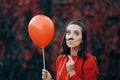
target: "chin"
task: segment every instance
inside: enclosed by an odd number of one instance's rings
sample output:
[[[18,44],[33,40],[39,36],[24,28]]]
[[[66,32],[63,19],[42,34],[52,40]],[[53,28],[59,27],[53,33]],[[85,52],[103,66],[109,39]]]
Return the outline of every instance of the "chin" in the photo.
[[[68,45],[69,48],[78,48],[79,46]]]
[[[74,48],[74,46],[70,45],[67,46],[70,48]]]

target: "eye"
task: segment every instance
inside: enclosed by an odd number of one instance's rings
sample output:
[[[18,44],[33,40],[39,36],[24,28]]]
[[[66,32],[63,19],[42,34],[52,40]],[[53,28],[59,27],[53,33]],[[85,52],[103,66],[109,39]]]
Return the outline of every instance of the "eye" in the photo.
[[[69,31],[68,30],[66,34],[69,35],[70,35],[71,32]]]
[[[79,34],[79,32],[75,31],[75,35],[78,36]]]

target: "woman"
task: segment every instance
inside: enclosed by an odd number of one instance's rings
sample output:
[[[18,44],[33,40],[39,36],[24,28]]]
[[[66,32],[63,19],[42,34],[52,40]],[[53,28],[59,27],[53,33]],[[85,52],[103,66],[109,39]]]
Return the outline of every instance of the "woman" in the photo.
[[[56,65],[56,74],[57,72],[56,76],[56,80],[97,80],[98,74],[98,67],[96,58],[89,52],[88,53],[86,49],[87,45],[87,36],[86,27],[82,21],[80,20],[75,20],[71,21],[68,25],[66,31],[67,29],[67,31],[64,37],[63,42],[63,53],[57,58]],[[52,80],[52,76],[51,75],[47,70],[43,69],[42,72],[42,79],[45,80]]]

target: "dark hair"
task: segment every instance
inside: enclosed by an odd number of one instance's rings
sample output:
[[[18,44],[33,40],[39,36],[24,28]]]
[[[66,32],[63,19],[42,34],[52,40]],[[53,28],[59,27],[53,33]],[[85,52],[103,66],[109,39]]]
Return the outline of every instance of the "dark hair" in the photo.
[[[86,59],[86,55],[87,49],[86,51],[87,43],[87,34],[86,27],[82,20],[75,20],[71,21],[68,25],[73,24],[79,25],[82,29],[82,35],[83,43],[81,43],[79,50],[77,54],[77,55],[82,57],[82,58]],[[69,55],[70,53],[70,48],[67,46],[66,41],[65,35],[66,35],[65,33],[62,44],[63,48],[63,53],[61,54]]]

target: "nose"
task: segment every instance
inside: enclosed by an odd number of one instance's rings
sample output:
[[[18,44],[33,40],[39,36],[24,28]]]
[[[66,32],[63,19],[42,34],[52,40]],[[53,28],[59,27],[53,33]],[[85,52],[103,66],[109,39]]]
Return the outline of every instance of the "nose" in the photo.
[[[74,35],[72,34],[70,34],[66,36],[66,39],[69,40],[73,40]]]
[[[69,38],[73,38],[74,36],[72,32],[69,37]]]

